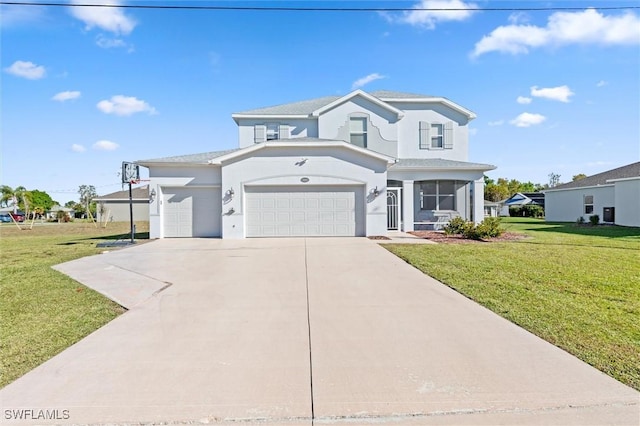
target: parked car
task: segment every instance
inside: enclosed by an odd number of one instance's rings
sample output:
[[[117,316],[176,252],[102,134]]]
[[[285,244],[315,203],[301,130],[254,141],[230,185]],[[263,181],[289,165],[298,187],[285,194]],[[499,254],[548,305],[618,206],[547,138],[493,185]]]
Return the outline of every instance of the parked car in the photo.
[[[15,220],[17,222],[23,222],[25,218],[25,217],[23,214],[19,213],[9,213]]]
[[[0,217],[0,223],[9,223],[13,221],[9,215],[9,214],[1,214]]]

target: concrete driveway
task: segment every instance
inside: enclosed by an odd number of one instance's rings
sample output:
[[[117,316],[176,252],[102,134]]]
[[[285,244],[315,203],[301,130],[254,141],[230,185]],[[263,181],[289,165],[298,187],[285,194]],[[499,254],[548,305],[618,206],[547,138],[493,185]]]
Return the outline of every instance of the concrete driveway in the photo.
[[[492,313],[409,266],[372,241],[363,238],[327,239],[260,239],[233,241],[209,239],[163,240],[70,262],[57,268],[129,307],[130,311],[0,391],[1,412],[3,424],[146,424],[150,423],[317,424],[540,424],[552,425],[619,424],[637,425],[640,421],[640,394]]]

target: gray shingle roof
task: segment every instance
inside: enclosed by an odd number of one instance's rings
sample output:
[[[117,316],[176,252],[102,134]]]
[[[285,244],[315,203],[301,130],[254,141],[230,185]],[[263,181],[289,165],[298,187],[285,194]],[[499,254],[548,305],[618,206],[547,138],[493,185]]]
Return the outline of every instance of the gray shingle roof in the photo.
[[[610,184],[609,180],[636,177],[640,177],[640,162],[636,162],[631,164],[607,171],[576,181],[556,186],[550,190],[570,189]]]
[[[240,112],[235,114],[248,115],[309,115],[314,111],[323,107],[341,98],[343,96],[327,96],[308,100],[249,110]],[[432,96],[411,93],[382,90],[370,92],[369,94],[380,99],[410,99],[431,98]]]
[[[487,164],[458,161],[442,159],[438,158],[434,159],[418,159],[414,158],[412,159],[400,159],[395,164],[390,167],[390,170],[413,169],[417,168],[436,169],[455,169],[478,170],[491,170],[496,168],[495,166]]]
[[[129,193],[128,188],[127,190],[119,191],[108,194],[95,198],[96,201],[99,201],[127,199],[129,198]],[[149,189],[148,185],[147,185],[135,188],[132,188],[132,199],[149,199]]]
[[[149,163],[182,163],[203,164],[207,164],[209,160],[222,156],[235,151],[239,150],[239,148],[235,149],[220,151],[208,152],[195,154],[185,155],[180,156],[166,157],[154,159],[142,160],[136,162],[143,165]]]

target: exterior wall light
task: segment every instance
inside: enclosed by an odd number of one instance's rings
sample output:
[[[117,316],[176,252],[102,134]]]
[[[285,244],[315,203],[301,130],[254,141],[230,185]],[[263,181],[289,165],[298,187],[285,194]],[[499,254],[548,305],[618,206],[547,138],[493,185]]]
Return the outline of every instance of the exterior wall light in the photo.
[[[374,197],[378,197],[380,195],[380,191],[379,191],[377,186],[371,190],[371,192]]]
[[[155,188],[152,188],[150,193],[149,194],[149,199],[151,203],[154,202],[155,199],[157,194],[155,190]]]
[[[233,188],[232,187],[228,190],[227,190],[225,194],[230,197],[233,197],[235,193],[234,192]]]

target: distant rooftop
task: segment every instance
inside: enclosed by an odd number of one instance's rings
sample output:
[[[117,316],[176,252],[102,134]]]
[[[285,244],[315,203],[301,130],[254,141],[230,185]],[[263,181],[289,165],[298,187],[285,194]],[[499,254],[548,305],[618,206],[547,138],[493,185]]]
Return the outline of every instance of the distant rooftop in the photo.
[[[607,171],[575,181],[553,187],[548,191],[570,189],[602,185],[611,184],[610,180],[627,178],[640,177],[640,162],[636,162],[631,164]]]
[[[144,165],[148,163],[181,163],[204,164],[208,164],[209,159],[210,160],[236,151],[240,148],[227,150],[208,152],[186,155],[158,158],[154,159],[140,160],[136,162],[139,164]]]

